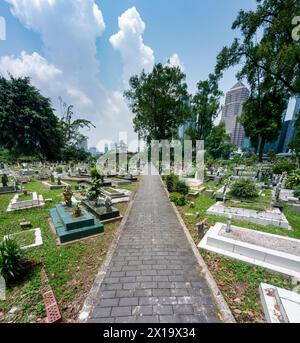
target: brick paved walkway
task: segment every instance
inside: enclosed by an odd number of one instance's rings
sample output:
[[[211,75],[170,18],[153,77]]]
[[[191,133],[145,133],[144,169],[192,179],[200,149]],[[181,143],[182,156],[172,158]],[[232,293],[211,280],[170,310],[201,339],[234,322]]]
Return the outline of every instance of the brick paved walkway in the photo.
[[[155,323],[195,323],[218,322],[217,309],[205,279],[199,274],[197,261],[183,230],[174,212],[158,176],[143,176],[140,186],[131,211],[106,274],[99,290],[97,299],[90,316],[89,322],[124,323],[136,322]]]

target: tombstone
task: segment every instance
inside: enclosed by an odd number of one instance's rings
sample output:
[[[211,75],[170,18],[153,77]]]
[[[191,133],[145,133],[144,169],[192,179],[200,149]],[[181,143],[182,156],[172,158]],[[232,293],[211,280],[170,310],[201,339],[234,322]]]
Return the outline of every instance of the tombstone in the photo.
[[[204,233],[205,229],[206,220],[204,220],[196,225],[198,236],[198,237],[201,241],[204,236],[205,232]]]
[[[0,299],[1,301],[5,301],[6,299],[6,282],[3,276],[0,275]]]
[[[112,203],[111,199],[107,196],[105,200],[106,213],[107,212],[109,213],[112,212]]]
[[[1,178],[1,180],[3,187],[7,187],[8,185],[8,178],[6,174],[3,174]]]
[[[226,228],[226,233],[230,233],[231,231],[232,219],[232,215],[229,215],[228,218]]]

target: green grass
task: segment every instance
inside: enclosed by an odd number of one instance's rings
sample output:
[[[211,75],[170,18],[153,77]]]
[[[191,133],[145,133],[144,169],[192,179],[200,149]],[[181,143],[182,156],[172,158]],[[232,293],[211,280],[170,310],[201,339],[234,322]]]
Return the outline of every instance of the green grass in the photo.
[[[229,207],[236,207],[241,208],[252,209],[258,211],[263,211],[271,207],[272,196],[272,192],[271,189],[266,189],[261,193],[266,195],[264,196],[260,195],[259,197],[252,199],[237,199],[230,195],[230,192],[227,196],[231,199],[224,204]]]
[[[56,246],[56,235],[51,231],[48,221],[50,208],[54,207],[56,203],[62,201],[62,190],[48,190],[43,187],[41,181],[34,181],[26,184],[26,189],[31,192],[35,191],[47,198],[52,198],[53,202],[42,208],[31,209],[7,213],[6,209],[14,194],[0,196],[0,240],[6,235],[21,232],[20,221],[30,221],[33,228],[40,228],[42,233],[43,245],[24,252],[25,257],[37,264],[27,275],[7,290],[6,301],[0,301],[0,312],[4,312],[4,316],[0,318],[0,322],[26,322],[35,321],[46,316],[43,301],[40,291],[43,286],[40,276],[41,267],[44,266],[64,318],[71,320],[76,319],[88,292],[93,282],[98,269],[106,255],[108,249],[117,229],[119,222],[110,223],[105,225],[105,232],[97,237],[84,240],[66,246]],[[11,317],[6,313],[14,306],[19,306],[22,310]],[[114,205],[119,209],[121,214],[125,213],[128,203]],[[69,181],[73,188],[76,183]],[[137,182],[133,187],[137,188]]]
[[[33,231],[23,231],[16,234],[11,235],[10,239],[11,238],[21,247],[23,247],[31,245],[35,243],[35,232]]]
[[[33,199],[32,198],[32,194],[28,194],[20,193],[18,198],[20,202],[21,201],[25,201]]]
[[[200,252],[206,262],[218,285],[224,297],[238,322],[261,322],[265,320],[260,302],[259,291],[259,284],[262,282],[269,283],[282,288],[291,289],[293,287],[290,279],[275,273],[270,272],[265,269],[243,263],[239,261],[202,250]],[[227,219],[222,217],[207,215],[206,212],[216,201],[202,193],[201,193],[197,199],[191,198],[189,199],[195,203],[195,207],[191,208],[187,205],[178,209],[192,236],[196,244],[200,243],[195,225],[200,221],[194,216],[187,216],[186,213],[194,213],[199,212],[201,219],[208,219],[209,226],[213,226],[215,223],[220,222],[226,223]],[[285,204],[284,209],[284,213],[294,230],[292,231],[281,229],[271,226],[260,226],[252,223],[233,220],[233,225],[243,227],[254,230],[300,239],[300,214],[293,212],[289,206]],[[266,194],[266,199],[261,199],[261,205],[269,198],[270,194]],[[212,187],[211,183],[208,183],[207,188]]]

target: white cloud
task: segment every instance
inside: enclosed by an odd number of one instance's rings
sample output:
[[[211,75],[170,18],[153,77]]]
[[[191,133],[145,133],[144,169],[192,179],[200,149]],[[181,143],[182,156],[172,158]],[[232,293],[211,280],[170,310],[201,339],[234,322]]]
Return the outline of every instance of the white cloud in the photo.
[[[174,53],[168,60],[167,65],[178,67],[183,71],[184,71],[184,65],[181,61],[177,53]]]
[[[23,51],[19,57],[9,56],[2,57],[0,61],[0,72],[6,75],[8,71],[15,76],[30,76],[34,85],[39,88],[44,95],[51,98],[55,108],[59,108],[58,96],[62,96],[67,103],[75,105],[75,113],[93,122],[97,128],[89,132],[90,144],[95,145],[100,138],[118,139],[118,130],[127,131],[132,134],[132,116],[125,103],[121,93],[107,91],[98,78],[101,67],[96,56],[97,50],[96,41],[102,34],[105,28],[102,12],[94,0],[6,0],[11,6],[11,11],[27,29],[35,31],[40,35],[43,45],[43,58],[39,53],[28,54]]]
[[[53,65],[49,64],[46,59],[41,56],[35,52],[31,55],[28,54],[24,51],[22,51],[20,57],[16,58],[13,56],[4,56],[0,58],[0,74],[7,78],[10,73],[14,76],[23,77],[30,75],[35,81],[42,82],[51,82],[62,75],[62,71]]]
[[[116,51],[117,49],[121,54],[123,65],[123,80],[126,85],[130,78],[130,77],[144,70],[149,73],[152,69],[154,64],[154,53],[152,49],[144,44],[143,36],[146,26],[136,8],[132,7],[124,12],[118,19],[119,32],[110,37],[110,42]]]

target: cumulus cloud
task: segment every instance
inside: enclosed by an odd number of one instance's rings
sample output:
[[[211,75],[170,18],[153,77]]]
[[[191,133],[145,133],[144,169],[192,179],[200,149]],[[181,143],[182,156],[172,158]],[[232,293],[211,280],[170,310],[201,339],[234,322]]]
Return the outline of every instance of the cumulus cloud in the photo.
[[[105,29],[105,25],[101,10],[94,0],[6,0],[11,6],[11,13],[28,29],[36,32],[40,35],[43,46],[43,57],[37,53],[29,54],[22,52],[20,56],[5,56],[0,59],[0,71],[4,76],[10,73],[15,76],[30,76],[34,85],[38,87],[44,95],[52,99],[54,107],[59,108],[58,96],[62,96],[67,103],[75,105],[75,113],[94,122],[98,128],[88,133],[91,138],[90,144],[96,144],[99,139],[108,138],[118,139],[118,129],[132,132],[131,114],[126,105],[120,92],[111,92],[105,89],[98,78],[101,67],[96,56],[97,50],[96,42]]]
[[[136,8],[132,7],[124,12],[118,19],[119,31],[110,37],[110,42],[115,50],[118,50],[121,54],[123,65],[123,80],[126,85],[130,78],[130,77],[144,70],[149,73],[152,69],[154,64],[154,53],[152,49],[144,44],[143,36],[146,26]]]
[[[177,53],[174,53],[168,60],[167,65],[178,67],[183,71],[184,71],[184,65],[181,61]]]

